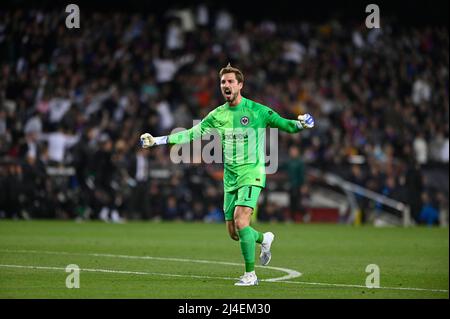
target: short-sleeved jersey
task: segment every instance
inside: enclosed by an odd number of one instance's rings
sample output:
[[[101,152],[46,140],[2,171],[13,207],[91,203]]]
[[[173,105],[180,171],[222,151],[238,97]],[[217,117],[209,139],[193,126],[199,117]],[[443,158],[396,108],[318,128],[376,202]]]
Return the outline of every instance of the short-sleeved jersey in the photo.
[[[281,117],[277,112],[266,106],[242,97],[241,103],[233,107],[226,103],[214,109],[198,124],[188,130],[169,135],[168,144],[183,144],[199,138],[203,135],[211,133],[215,129],[221,138],[224,167],[224,190],[228,192],[247,185],[253,185],[265,187],[266,176],[265,167],[265,135],[267,127],[278,128],[286,132],[293,133],[299,132],[301,128],[296,120],[289,120]]]

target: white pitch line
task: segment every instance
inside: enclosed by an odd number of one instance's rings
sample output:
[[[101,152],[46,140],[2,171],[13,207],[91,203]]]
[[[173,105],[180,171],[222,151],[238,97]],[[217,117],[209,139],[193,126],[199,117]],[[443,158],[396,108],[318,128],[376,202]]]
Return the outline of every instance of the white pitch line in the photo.
[[[237,280],[239,278],[223,277],[219,277],[199,275],[186,275],[163,273],[148,272],[134,271],[110,270],[106,269],[100,269],[80,268],[80,271],[92,272],[111,273],[123,274],[142,275],[155,275],[173,277],[197,278],[204,279],[206,278],[209,279]],[[28,269],[49,270],[64,270],[67,268],[62,267],[44,266],[16,265],[0,264],[0,267],[9,268],[23,268]]]
[[[187,278],[208,279],[232,280],[236,280],[239,278],[223,277],[212,276],[198,275],[183,275],[177,274],[134,271],[111,270],[105,269],[98,269],[80,268],[80,271],[92,272],[109,273],[123,274],[140,275],[150,275],[159,276],[176,277]],[[343,284],[323,283],[306,282],[296,281],[276,281],[283,283],[296,284],[329,286],[349,288],[359,288],[393,290],[408,290],[423,291],[440,292],[447,293],[449,290],[435,289],[416,288],[400,287],[390,287],[368,288],[366,286],[358,285]],[[35,269],[42,270],[61,270],[65,271],[65,268],[61,267],[44,266],[16,265],[0,264],[0,267],[9,268]],[[275,281],[265,280],[263,279],[259,281],[269,282],[273,282]]]
[[[369,288],[366,286],[362,285],[346,284],[324,283],[307,282],[299,281],[277,281],[280,282],[292,284],[318,285],[325,286],[347,287],[352,288],[360,288],[375,289],[396,290],[401,290],[420,291],[424,291],[439,292],[448,293],[448,290],[442,289],[432,289],[424,288],[402,287],[379,287]]]
[[[194,263],[215,264],[233,266],[238,266],[242,267],[242,263],[236,263],[217,261],[206,260],[190,259],[175,258],[165,257],[143,256],[121,255],[112,254],[94,253],[76,253],[57,251],[48,251],[26,250],[0,250],[1,252],[18,253],[37,253],[44,254],[67,255],[92,256],[95,257],[108,257],[112,258],[133,259],[156,260],[164,261],[183,262]],[[263,266],[255,265],[255,267],[259,267],[283,272],[287,273],[287,275],[279,277],[265,279],[265,281],[275,282],[283,280],[287,280],[296,278],[302,275],[300,272],[291,269],[285,268],[276,267],[268,266]]]

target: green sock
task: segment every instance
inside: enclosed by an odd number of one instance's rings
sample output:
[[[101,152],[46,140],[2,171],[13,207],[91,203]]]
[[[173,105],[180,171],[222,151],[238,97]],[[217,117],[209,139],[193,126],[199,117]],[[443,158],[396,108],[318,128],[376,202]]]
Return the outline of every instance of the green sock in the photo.
[[[255,254],[256,242],[261,243],[263,239],[263,234],[257,231],[250,226],[248,226],[238,231],[240,239],[240,244],[242,253],[244,257],[246,272],[250,272],[254,270],[255,258]]]
[[[263,233],[261,232],[257,232],[259,231],[253,230],[255,231],[257,236],[256,238],[256,242],[260,244],[262,243],[263,239]]]
[[[256,247],[255,240],[253,230],[249,225],[238,231],[240,239],[240,243],[241,251],[243,255],[245,263],[245,271],[248,272],[254,271],[255,257],[255,245]]]

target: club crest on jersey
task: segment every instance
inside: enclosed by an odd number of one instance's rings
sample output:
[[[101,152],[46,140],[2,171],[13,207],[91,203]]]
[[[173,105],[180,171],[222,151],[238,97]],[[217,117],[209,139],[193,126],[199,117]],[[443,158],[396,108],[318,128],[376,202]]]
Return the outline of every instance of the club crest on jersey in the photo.
[[[240,123],[245,126],[248,125],[249,121],[249,118],[245,116],[240,119]]]

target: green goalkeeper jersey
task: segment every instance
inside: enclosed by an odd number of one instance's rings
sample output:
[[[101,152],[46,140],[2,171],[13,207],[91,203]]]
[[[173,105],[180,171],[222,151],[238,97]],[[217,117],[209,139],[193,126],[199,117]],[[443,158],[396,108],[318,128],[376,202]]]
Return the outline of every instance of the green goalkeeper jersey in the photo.
[[[226,193],[247,185],[265,186],[266,177],[265,166],[265,135],[267,127],[278,128],[285,132],[294,133],[298,132],[302,129],[298,121],[283,118],[276,112],[266,106],[242,97],[241,102],[235,106],[230,106],[228,102],[214,109],[199,123],[190,129],[169,135],[168,144],[181,144],[190,142],[206,134],[211,134],[213,130],[217,131],[221,139],[224,168],[224,189]]]

